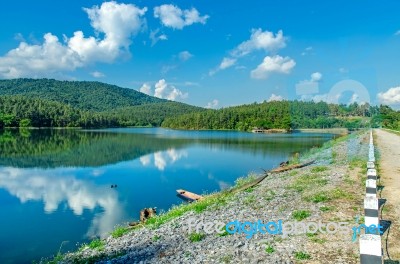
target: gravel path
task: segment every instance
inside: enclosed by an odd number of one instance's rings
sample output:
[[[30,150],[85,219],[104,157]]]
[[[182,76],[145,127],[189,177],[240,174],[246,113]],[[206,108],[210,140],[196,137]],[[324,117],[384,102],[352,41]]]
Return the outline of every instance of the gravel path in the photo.
[[[250,239],[245,238],[245,234],[226,234],[222,236],[217,233],[205,234],[200,241],[192,242],[189,238],[189,219],[193,217],[196,221],[211,222],[218,221],[226,223],[236,220],[243,222],[247,221],[254,222],[261,220],[265,223],[269,221],[295,221],[295,214],[306,213],[304,221],[340,222],[345,220],[353,225],[355,216],[362,213],[362,205],[361,201],[365,191],[364,184],[352,171],[357,169],[349,167],[349,162],[356,157],[367,157],[368,149],[367,132],[349,137],[346,141],[335,143],[333,147],[323,148],[305,159],[317,159],[316,163],[311,166],[278,174],[268,177],[255,188],[235,194],[224,204],[218,204],[199,213],[189,212],[155,229],[146,227],[134,231],[119,238],[107,237],[104,249],[100,251],[87,248],[80,252],[68,254],[64,262],[68,263],[78,259],[94,257],[101,255],[114,256],[98,261],[98,263],[359,263],[358,244],[351,241],[351,234],[317,234],[312,236],[304,234],[290,235],[284,238],[280,235],[263,234],[257,233]],[[314,200],[321,196],[322,201]]]
[[[375,129],[374,133],[376,137],[376,143],[380,155],[379,162],[379,166],[381,179],[381,183],[384,187],[384,188],[381,194],[382,198],[386,198],[387,202],[385,206],[387,210],[383,211],[383,219],[392,221],[389,240],[389,253],[392,259],[400,260],[400,248],[399,244],[400,238],[400,225],[398,220],[400,219],[400,165],[399,161],[400,157],[400,136],[396,134],[380,129]]]

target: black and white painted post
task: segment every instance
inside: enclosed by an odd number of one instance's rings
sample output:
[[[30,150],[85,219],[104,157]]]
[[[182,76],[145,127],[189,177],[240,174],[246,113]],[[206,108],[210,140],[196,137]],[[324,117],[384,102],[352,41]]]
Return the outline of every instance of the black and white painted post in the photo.
[[[360,242],[360,260],[361,264],[381,264],[383,260],[382,255],[381,236],[378,228],[375,233],[371,232],[370,227],[379,227],[379,201],[377,195],[377,172],[375,168],[375,151],[373,141],[372,131],[370,132],[369,155],[367,166],[366,195],[364,201],[365,223],[365,234],[360,235],[359,244]]]

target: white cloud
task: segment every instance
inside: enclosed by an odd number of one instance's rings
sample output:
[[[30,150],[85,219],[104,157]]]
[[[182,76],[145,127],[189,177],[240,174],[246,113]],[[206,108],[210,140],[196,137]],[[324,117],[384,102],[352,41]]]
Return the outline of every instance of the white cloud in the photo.
[[[164,80],[166,79],[161,79],[155,84],[155,88],[154,95],[156,97],[170,100],[183,99],[187,98],[188,94],[181,91],[174,86],[169,84]]]
[[[98,78],[100,78],[105,77],[104,73],[97,71],[92,72],[90,73],[93,77]]]
[[[314,82],[319,82],[322,78],[322,74],[319,72],[315,72],[311,74],[311,80],[309,81]]]
[[[226,69],[231,67],[235,65],[237,61],[238,60],[234,58],[224,57],[220,64],[216,69],[210,70],[209,75],[211,76],[218,72],[218,71]]]
[[[309,80],[307,80],[301,81],[296,84],[296,93],[297,95],[314,94],[319,92],[319,83],[322,79],[323,75],[319,72],[316,72],[312,73]]]
[[[157,35],[160,31],[160,29],[157,29],[153,31],[150,31],[150,35],[149,35],[151,42],[151,46],[154,46],[158,41],[163,40],[168,40],[168,39],[167,35],[163,34]]]
[[[314,47],[310,46],[306,48],[305,48],[303,52],[302,51],[301,55],[304,56],[310,53],[313,49],[313,48]]]
[[[181,29],[186,26],[193,25],[191,24],[198,23],[205,24],[209,16],[207,15],[201,16],[197,9],[193,8],[189,10],[183,10],[176,6],[171,4],[163,4],[165,5],[158,6],[154,8],[154,17],[159,18],[161,22],[164,26],[169,27],[176,29]]]
[[[274,33],[269,31],[263,31],[259,28],[260,29],[253,29],[250,39],[241,43],[231,52],[232,56],[237,57],[241,57],[246,55],[256,50],[263,50],[267,52],[276,51],[286,46],[286,39],[283,35],[283,31],[279,30],[274,36]]]
[[[212,100],[210,103],[209,101],[205,107],[206,108],[212,109],[213,108],[217,108],[219,104],[219,101],[216,99]]]
[[[274,101],[281,101],[285,99],[281,96],[279,95],[275,95],[274,92],[269,98],[267,101],[269,102]]]
[[[86,38],[82,31],[76,31],[71,39],[64,35],[64,43],[60,42],[58,38],[51,33],[45,33],[43,43],[39,44],[29,44],[24,41],[21,42],[17,48],[11,50],[4,56],[0,58],[0,76],[6,78],[31,77],[44,77],[51,76],[64,71],[72,71],[80,67],[96,62],[105,62],[110,63],[124,54],[129,54],[128,49],[131,43],[131,37],[137,33],[142,28],[143,22],[142,16],[146,13],[147,8],[141,9],[132,4],[120,4],[113,2],[104,2],[100,7],[84,8],[98,37],[99,33],[104,35],[103,39],[96,38],[92,36]]]
[[[255,69],[251,71],[251,77],[255,79],[266,79],[272,73],[278,73],[289,74],[296,64],[296,62],[288,57],[284,58],[278,55],[277,55],[270,57],[271,56],[266,56],[261,64]]]
[[[396,87],[394,87],[387,90],[386,92],[378,93],[378,98],[381,104],[383,104],[393,106],[400,106],[400,86]]]
[[[193,55],[188,51],[183,51],[179,53],[178,56],[181,61],[186,61],[193,57]]]
[[[253,29],[249,40],[244,41],[231,51],[229,57],[224,57],[222,61],[219,66],[214,69],[210,70],[209,75],[211,76],[220,71],[228,68],[236,64],[238,59],[258,50],[262,50],[266,52],[275,52],[280,49],[284,48],[286,45],[286,37],[283,36],[283,32],[284,31],[280,30],[275,34],[269,31],[263,31],[259,28],[257,29]]]
[[[223,59],[219,66],[219,69],[223,70],[228,68],[232,66],[236,63],[237,60],[236,59],[228,58],[223,58]]]
[[[152,95],[150,94],[152,93],[150,85],[146,83],[144,83],[139,90],[141,92],[148,95]]]

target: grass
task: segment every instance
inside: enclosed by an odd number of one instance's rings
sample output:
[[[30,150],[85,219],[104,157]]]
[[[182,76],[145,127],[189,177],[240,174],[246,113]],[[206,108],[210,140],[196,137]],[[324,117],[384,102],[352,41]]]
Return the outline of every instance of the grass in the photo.
[[[268,190],[265,192],[266,194],[264,197],[264,198],[266,201],[270,201],[274,199],[276,195],[276,193],[272,190]]]
[[[192,242],[198,242],[205,238],[206,235],[202,233],[193,233],[189,234],[189,240]]]
[[[275,252],[275,250],[271,245],[267,245],[265,249],[266,253],[271,254],[274,252]]]
[[[222,263],[231,263],[234,258],[232,255],[226,255],[222,257],[221,256],[220,261]]]
[[[246,197],[243,202],[246,205],[254,205],[256,203],[256,199],[257,200],[255,195],[250,195]]]
[[[314,187],[320,187],[325,186],[328,182],[328,180],[318,175],[313,174],[311,175],[303,175],[297,178],[294,182],[294,183],[289,186],[289,188],[291,188],[299,192],[303,192],[304,190],[313,188]]]
[[[331,200],[331,198],[324,192],[319,192],[311,196],[306,198],[306,199],[304,200],[313,202],[315,203],[326,202]]]
[[[329,169],[325,166],[316,166],[312,168],[311,171],[313,173],[317,173],[322,172],[327,170]]]
[[[306,260],[311,259],[311,256],[305,252],[301,251],[297,252],[295,252],[295,258],[298,260]]]
[[[218,233],[218,236],[222,237],[230,235],[231,234],[227,232],[224,226],[224,232],[222,233]]]
[[[254,186],[247,189],[244,190],[245,192],[250,193],[254,191],[255,187]]]
[[[105,244],[105,242],[103,240],[99,239],[95,239],[91,241],[88,245],[89,248],[95,250],[101,251],[104,250]]]
[[[152,239],[153,241],[157,241],[161,239],[161,236],[159,235],[154,235]]]
[[[307,236],[312,242],[322,244],[326,242],[327,240],[323,238],[318,238],[318,233],[308,233],[306,234]]]
[[[257,178],[257,175],[255,173],[251,173],[246,177],[242,177],[238,178],[235,182],[235,187],[238,188],[239,188],[251,182]]]
[[[350,200],[354,199],[354,197],[352,193],[347,192],[340,188],[336,188],[330,191],[329,190],[328,196],[332,199],[345,199]]]
[[[320,209],[323,213],[324,212],[332,211],[336,208],[335,207],[331,206],[321,206]]]
[[[111,236],[114,238],[118,238],[121,237],[131,231],[132,229],[128,227],[119,226],[111,232]]]
[[[311,216],[311,212],[307,210],[298,210],[293,212],[292,216],[295,220],[300,221],[310,216]]]

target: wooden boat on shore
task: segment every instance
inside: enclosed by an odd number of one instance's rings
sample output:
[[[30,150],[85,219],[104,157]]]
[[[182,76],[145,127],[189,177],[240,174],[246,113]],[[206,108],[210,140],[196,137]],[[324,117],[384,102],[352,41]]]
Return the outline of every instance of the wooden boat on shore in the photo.
[[[200,195],[181,189],[178,189],[177,192],[179,197],[183,199],[191,202],[196,201],[203,199],[204,198]]]

